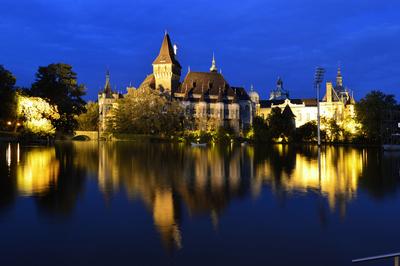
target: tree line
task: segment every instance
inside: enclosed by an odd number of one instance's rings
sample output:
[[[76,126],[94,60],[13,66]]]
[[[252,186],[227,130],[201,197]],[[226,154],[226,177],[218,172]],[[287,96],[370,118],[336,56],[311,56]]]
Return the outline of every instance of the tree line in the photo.
[[[87,90],[84,85],[77,82],[77,75],[69,64],[56,63],[39,67],[36,73],[34,83],[28,88],[16,87],[16,77],[0,64],[0,98],[3,102],[0,106],[0,130],[40,135],[72,135],[75,130],[98,130],[99,122],[99,107],[97,102],[86,102],[83,98]],[[203,121],[199,121],[186,115],[184,107],[177,102],[166,97],[155,91],[146,90],[131,90],[122,98],[118,100],[118,107],[113,112],[112,118],[108,122],[109,133],[118,133],[145,134],[160,136],[184,138],[196,141],[206,141],[219,140],[228,141],[233,139],[235,135],[232,129],[215,126],[211,120],[206,120],[207,128],[200,130],[196,130]],[[382,126],[385,110],[400,110],[394,95],[389,95],[377,90],[373,90],[356,103],[354,120],[356,127],[355,133],[349,131],[346,125],[353,122],[348,120],[338,125],[337,120],[321,118],[323,129],[321,133],[322,140],[326,142],[369,143],[381,143],[383,136],[383,130]],[[316,121],[311,121],[296,129],[293,114],[289,107],[282,110],[278,108],[273,108],[267,118],[255,117],[251,129],[241,133],[241,137],[258,142],[312,142],[317,140],[317,128]]]
[[[86,94],[86,87],[82,84],[78,84],[77,79],[77,75],[69,64],[57,63],[39,67],[35,75],[35,81],[30,87],[26,88],[16,86],[16,78],[11,72],[0,65],[0,98],[3,102],[0,106],[0,130],[7,131],[17,131],[28,134],[30,133],[38,135],[71,134],[78,128],[78,116],[86,112],[86,103],[82,97]]]
[[[378,90],[373,90],[355,104],[355,116],[346,118],[343,122],[339,124],[336,119],[321,117],[321,141],[331,143],[341,143],[378,144],[382,143],[386,129],[382,126],[386,120],[385,116],[387,112],[400,112],[400,107],[396,100],[394,95],[388,95]],[[317,121],[310,121],[297,128],[294,125],[294,119],[293,115],[278,108],[273,108],[270,113],[266,118],[258,117],[254,119],[252,128],[247,134],[257,142],[317,142]],[[395,128],[400,121],[397,121],[394,126]]]

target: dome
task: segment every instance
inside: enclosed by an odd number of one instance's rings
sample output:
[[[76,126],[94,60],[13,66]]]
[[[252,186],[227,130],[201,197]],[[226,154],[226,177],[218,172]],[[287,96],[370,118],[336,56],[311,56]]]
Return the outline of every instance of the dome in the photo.
[[[258,93],[252,89],[254,88],[252,87],[250,92],[249,95],[250,98],[253,103],[259,103],[259,98],[260,98]]]

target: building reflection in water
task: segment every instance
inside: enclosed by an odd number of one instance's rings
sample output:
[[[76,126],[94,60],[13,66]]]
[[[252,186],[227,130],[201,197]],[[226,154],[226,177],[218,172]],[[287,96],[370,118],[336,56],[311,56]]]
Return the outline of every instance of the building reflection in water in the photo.
[[[218,214],[225,208],[232,197],[243,195],[250,183],[250,177],[245,168],[251,164],[249,156],[243,157],[241,149],[222,148],[212,148],[206,149],[172,145],[129,145],[117,143],[100,143],[99,149],[99,185],[106,198],[110,198],[111,194],[121,189],[125,190],[130,198],[140,198],[153,214],[154,223],[161,236],[163,243],[168,247],[174,246],[179,248],[182,244],[179,226],[181,217],[181,211],[184,205],[190,215],[207,214],[211,216],[214,223],[218,223]]]
[[[12,178],[15,178],[16,182],[15,182],[18,194],[25,196],[39,195],[44,193],[54,186],[57,180],[59,174],[60,164],[56,157],[56,153],[54,147],[32,147],[34,148],[25,147],[22,153],[22,159],[21,156],[21,148],[20,144],[14,144],[8,143],[6,150],[6,163],[10,170],[10,174]]]
[[[45,148],[36,148],[28,152],[26,152],[22,162],[18,164],[17,169],[17,184],[18,190],[20,194],[29,196],[36,194],[42,194],[48,190],[48,189],[56,184],[57,178],[59,174],[60,164],[56,156],[55,149],[47,147]],[[18,148],[17,152],[20,150]]]
[[[267,185],[278,196],[285,194],[316,192],[322,197],[326,198],[331,210],[339,209],[342,215],[345,215],[346,204],[356,196],[358,180],[363,170],[364,154],[362,150],[337,147],[326,147],[321,150],[321,169],[318,168],[318,149],[314,147],[293,148],[289,146],[279,145],[257,149],[252,147],[220,148],[215,147],[207,148],[194,148],[182,146],[178,147],[170,145],[137,145],[133,146],[115,143],[110,144],[100,143],[98,176],[100,189],[107,198],[120,189],[124,189],[131,198],[140,198],[153,214],[155,226],[160,233],[163,241],[167,246],[173,244],[178,247],[182,245],[179,230],[179,222],[181,209],[185,205],[190,215],[207,214],[212,218],[213,223],[218,223],[218,218],[220,214],[232,198],[250,194],[256,199],[262,192],[263,186]]]
[[[345,211],[346,203],[351,200],[356,196],[357,185],[358,179],[362,173],[363,169],[363,159],[364,153],[360,150],[341,147],[322,147],[320,153],[320,169],[318,163],[318,147],[305,147],[294,150],[295,148],[285,145],[272,146],[273,152],[268,152],[265,159],[258,162],[256,168],[254,179],[256,184],[268,183],[274,191],[295,192],[303,192],[314,191],[319,193],[328,199],[329,206],[333,211],[338,203],[341,212]]]
[[[339,210],[340,214],[345,215],[347,204],[355,199],[360,188],[377,199],[386,195],[397,191],[400,162],[399,156],[385,157],[379,151],[344,147],[325,147],[321,149],[320,168],[318,166],[318,148],[310,146],[298,147],[281,145],[261,147],[220,147],[194,148],[183,145],[157,144],[143,144],[120,142],[105,143],[89,142],[75,142],[61,144],[51,147],[21,148],[15,144],[4,147],[5,157],[0,165],[0,169],[3,173],[7,171],[12,178],[0,178],[0,206],[11,203],[16,194],[23,195],[41,195],[35,199],[40,209],[50,213],[70,214],[77,204],[77,199],[84,190],[84,179],[89,178],[96,178],[99,189],[107,202],[112,200],[114,194],[124,192],[130,200],[140,199],[152,215],[155,228],[159,233],[163,244],[169,249],[182,247],[185,239],[180,229],[184,212],[192,216],[207,215],[216,228],[223,212],[233,199],[249,197],[257,198],[271,190],[275,197],[285,199],[294,193],[306,195],[311,192],[323,200],[332,211]]]

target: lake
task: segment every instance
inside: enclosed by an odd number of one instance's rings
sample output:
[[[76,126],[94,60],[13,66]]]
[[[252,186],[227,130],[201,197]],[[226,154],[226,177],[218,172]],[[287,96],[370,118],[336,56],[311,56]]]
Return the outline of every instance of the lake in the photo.
[[[351,259],[400,251],[400,175],[400,153],[382,153],[378,148],[324,147],[319,152],[316,146],[290,146],[286,145],[260,146],[193,147],[176,144],[151,144],[128,142],[65,142],[49,147],[24,146],[20,144],[0,143],[0,265],[351,265]],[[368,263],[363,265],[391,265],[390,261],[383,263]]]

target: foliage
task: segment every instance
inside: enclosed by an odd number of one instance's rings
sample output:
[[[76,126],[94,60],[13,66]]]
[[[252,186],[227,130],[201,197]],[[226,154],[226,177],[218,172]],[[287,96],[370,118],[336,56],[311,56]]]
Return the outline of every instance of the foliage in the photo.
[[[173,135],[177,132],[183,131],[186,122],[183,114],[184,110],[182,106],[177,101],[169,99],[157,91],[149,89],[142,89],[138,90],[130,90],[124,98],[118,100],[118,107],[113,110],[113,115],[114,119],[112,122],[111,131],[121,133],[149,134],[156,135]]]
[[[17,113],[19,118],[22,122],[22,126],[25,133],[30,133],[35,134],[40,136],[44,136],[51,135],[55,133],[55,128],[51,122],[55,121],[60,118],[56,106],[50,104],[42,98],[37,97],[33,97],[18,95],[18,104]]]
[[[308,122],[296,129],[296,133],[295,136],[296,141],[300,141],[307,142],[317,141],[317,125],[316,121],[311,121],[309,122]]]
[[[253,121],[252,129],[249,134],[252,134],[252,137],[255,141],[260,142],[266,142],[271,140],[271,134],[270,129],[266,121],[261,117],[258,116],[254,118]]]
[[[337,123],[336,119],[332,118],[328,118],[322,117],[321,120],[321,126],[325,129],[326,133],[326,140],[332,142],[336,142],[343,141],[345,133],[345,132],[344,128]]]
[[[0,97],[1,101],[0,108],[0,128],[5,128],[8,121],[14,121],[16,116],[16,95],[14,87],[16,82],[16,78],[12,74],[11,72],[7,70],[0,64]]]
[[[77,129],[79,130],[90,131],[94,131],[98,130],[99,122],[99,106],[97,102],[93,102],[89,101],[85,106],[86,112],[83,113],[77,116],[76,119],[78,125]]]
[[[381,140],[382,134],[381,130],[382,118],[383,111],[386,109],[395,108],[397,104],[394,95],[387,95],[380,91],[373,91],[369,93],[356,104],[355,108],[356,114],[356,118],[357,122],[361,124],[361,132],[368,142],[379,143]]]
[[[235,134],[234,129],[228,126],[226,127],[218,127],[218,128],[215,132],[214,136],[214,141],[220,143],[230,143],[233,138],[234,140]]]
[[[72,66],[61,63],[56,64],[51,64],[44,67],[39,67],[38,71],[36,74],[36,80],[32,85],[31,92],[33,96],[41,97],[48,100],[51,105],[56,105],[60,114],[60,118],[54,122],[54,125],[58,131],[65,133],[72,133],[77,126],[77,122],[75,119],[76,115],[81,114],[84,110],[85,101],[81,97],[86,94],[84,85],[79,85],[77,82],[77,77],[76,73],[72,71]]]
[[[292,114],[286,111],[282,112],[280,108],[272,108],[271,112],[268,116],[267,118],[267,122],[269,126],[269,129],[271,138],[277,139],[280,138],[284,141],[288,141],[293,137],[295,130],[295,126]]]

